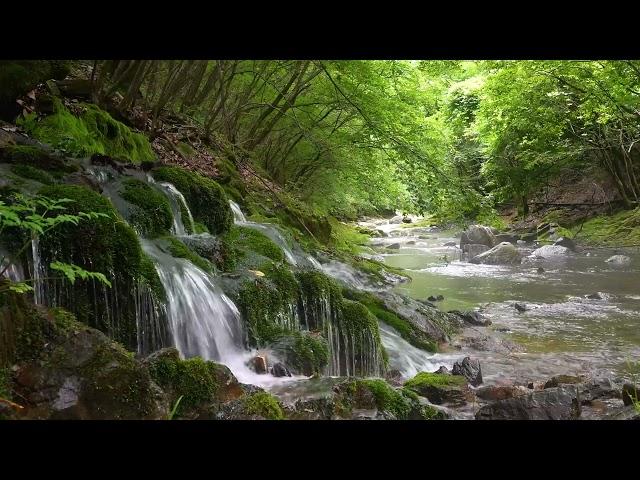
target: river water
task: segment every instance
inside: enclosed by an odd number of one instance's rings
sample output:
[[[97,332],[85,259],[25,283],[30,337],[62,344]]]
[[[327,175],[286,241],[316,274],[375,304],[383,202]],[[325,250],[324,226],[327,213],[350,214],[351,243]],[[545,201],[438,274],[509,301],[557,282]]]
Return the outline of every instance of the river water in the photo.
[[[534,261],[528,258],[519,266],[476,265],[460,260],[460,251],[457,246],[443,246],[449,242],[460,242],[454,233],[425,228],[405,228],[400,225],[390,225],[385,221],[365,224],[385,231],[391,236],[372,240],[375,257],[389,265],[405,269],[412,281],[395,286],[396,291],[424,301],[430,296],[444,295],[444,300],[433,303],[443,310],[479,310],[493,322],[489,328],[473,327],[481,335],[486,331],[522,346],[522,352],[500,352],[471,350],[463,345],[457,355],[466,353],[481,360],[485,383],[509,383],[515,381],[539,381],[557,374],[600,376],[629,379],[634,375],[633,363],[640,361],[640,255],[637,250],[581,249],[569,255]],[[618,252],[632,257],[632,264],[620,268],[604,261]],[[432,356],[431,361],[437,363],[438,357],[449,360],[456,349],[450,348],[448,354]],[[526,304],[527,310],[519,312],[513,307],[516,302]],[[535,247],[527,244],[520,252],[528,256]],[[590,299],[585,296],[599,292],[601,299]],[[392,250],[386,247],[398,242],[401,248]],[[544,267],[544,272],[538,273],[538,266]]]

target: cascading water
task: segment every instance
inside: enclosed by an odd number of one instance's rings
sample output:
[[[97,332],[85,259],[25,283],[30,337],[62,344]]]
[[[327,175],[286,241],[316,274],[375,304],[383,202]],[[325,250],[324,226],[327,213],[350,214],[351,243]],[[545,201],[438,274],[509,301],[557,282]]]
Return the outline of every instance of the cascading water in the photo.
[[[241,209],[239,205],[235,202],[231,200],[229,201],[230,207],[234,215],[234,222],[237,223],[243,223],[247,222],[246,218]]]
[[[34,300],[35,304],[40,305],[45,304],[45,286],[42,279],[46,276],[46,270],[42,264],[41,259],[39,245],[39,237],[35,236],[31,241],[32,253],[32,274],[33,284]]]
[[[148,182],[155,185],[164,193],[168,200],[172,211],[173,223],[171,233],[178,236],[183,236],[187,234],[182,216],[182,208],[187,214],[191,233],[195,231],[195,227],[193,218],[187,203],[183,195],[173,184],[166,182],[156,182],[149,174],[147,177]]]

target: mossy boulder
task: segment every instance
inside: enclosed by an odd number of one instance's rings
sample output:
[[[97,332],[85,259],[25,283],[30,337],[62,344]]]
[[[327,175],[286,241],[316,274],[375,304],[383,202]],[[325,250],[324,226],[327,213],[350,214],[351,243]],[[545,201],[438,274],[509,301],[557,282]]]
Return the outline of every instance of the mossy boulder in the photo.
[[[21,119],[19,123],[30,135],[38,140],[75,157],[86,157],[95,154],[106,155],[134,163],[138,163],[155,160],[155,155],[147,138],[143,134],[134,132],[124,124],[116,120],[107,112],[92,104],[79,104],[77,108],[77,115],[64,106],[60,99],[53,97],[53,107],[54,113],[39,119],[33,115],[29,115]]]
[[[177,167],[166,166],[151,170],[155,180],[172,183],[184,196],[195,220],[204,224],[211,234],[221,234],[228,231],[233,223],[233,215],[225,192],[214,180],[193,172]]]
[[[303,321],[307,330],[313,330],[322,331],[327,328],[326,322],[336,322],[338,317],[340,307],[342,303],[342,298],[341,289],[335,281],[321,272],[316,270],[303,270],[296,272],[296,279],[298,283],[300,292],[300,306],[303,311]]]
[[[140,180],[133,178],[128,178],[123,181],[120,191],[121,197],[134,206],[129,216],[129,222],[140,234],[151,238],[166,234],[169,232],[173,222],[173,217],[170,205],[166,197],[160,192],[148,184]]]
[[[289,334],[284,334],[270,345],[270,349],[274,351],[284,362],[290,371],[295,374],[302,374],[308,376],[316,374],[321,374],[329,361],[328,345],[326,339],[320,335],[311,333],[306,331],[296,331]]]
[[[36,419],[159,419],[167,417],[168,405],[165,395],[151,379],[148,371],[130,353],[102,333],[79,322],[69,313],[59,309],[48,310],[21,302],[21,320],[16,324],[16,317],[13,318],[15,348],[12,360],[10,387],[13,397],[24,409],[18,411],[21,418]]]
[[[167,248],[171,255],[177,258],[183,258],[188,260],[199,268],[207,272],[213,272],[213,267],[210,262],[193,251],[184,243],[175,237],[171,236],[166,236],[161,239],[167,244]]]
[[[367,292],[348,289],[344,289],[343,292],[344,297],[353,300],[358,301],[365,305],[370,312],[379,320],[391,327],[403,338],[416,347],[431,352],[437,351],[437,341],[427,333],[399,314],[389,309],[382,300]]]
[[[435,373],[421,372],[411,379],[404,383],[404,387],[426,398],[431,402],[438,405],[445,403],[449,403],[462,406],[473,399],[473,394],[469,388],[467,380],[462,375],[450,375],[439,373]]]
[[[257,388],[253,391],[249,392],[244,396],[236,400],[222,405],[215,415],[215,418],[227,420],[282,420],[285,418],[284,411],[281,404],[277,398],[271,394],[261,389]]]
[[[16,166],[26,166],[46,171],[60,179],[66,173],[71,173],[77,171],[79,166],[72,164],[40,147],[32,145],[8,145],[0,148],[0,162],[12,164]]]
[[[284,261],[284,255],[282,249],[277,245],[268,237],[259,231],[248,227],[232,225],[228,232],[221,236],[220,249],[216,258],[216,263],[219,268],[224,271],[232,271],[241,264],[251,268],[263,263],[265,259],[271,260],[279,263]]]
[[[168,394],[171,406],[177,405],[174,418],[193,418],[210,408],[214,404],[231,401],[244,395],[244,391],[228,367],[198,357],[182,360],[177,349],[170,347],[151,354],[143,362],[147,366],[152,377]]]
[[[112,338],[132,349],[137,348],[137,316],[138,308],[135,292],[140,288],[149,288],[155,295],[157,301],[163,296],[160,282],[155,270],[143,254],[137,235],[123,220],[108,199],[85,187],[68,185],[56,185],[43,187],[38,193],[53,199],[67,198],[73,201],[65,204],[67,213],[76,214],[81,211],[103,213],[104,217],[82,221],[77,225],[66,224],[57,227],[40,238],[40,254],[43,266],[55,260],[78,265],[84,269],[104,273],[112,284],[112,289],[89,281],[77,280],[74,284],[47,282],[46,291],[48,300],[71,310],[79,320],[106,333]]]

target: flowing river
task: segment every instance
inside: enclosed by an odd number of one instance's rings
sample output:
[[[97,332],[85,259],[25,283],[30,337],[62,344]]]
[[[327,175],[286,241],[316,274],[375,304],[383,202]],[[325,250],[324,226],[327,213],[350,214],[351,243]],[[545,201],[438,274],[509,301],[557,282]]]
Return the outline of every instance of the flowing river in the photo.
[[[412,280],[395,286],[397,291],[417,299],[425,300],[430,296],[442,295],[445,300],[434,302],[441,310],[478,310],[493,322],[490,327],[475,327],[471,330],[491,333],[520,345],[523,351],[499,352],[488,349],[479,351],[462,345],[458,353],[467,353],[481,361],[485,384],[544,380],[556,374],[584,375],[626,379],[635,374],[633,364],[640,360],[640,255],[637,250],[581,249],[579,245],[576,253],[535,261],[525,258],[521,266],[476,265],[460,260],[460,249],[456,246],[443,246],[452,242],[459,243],[453,232],[440,232],[427,228],[408,228],[383,221],[363,225],[384,230],[389,236],[372,240],[375,257],[389,265],[406,269]],[[611,256],[620,252],[632,258],[630,266],[615,266],[604,261]],[[529,255],[535,247],[525,244],[521,249],[522,255]],[[526,306],[526,311],[520,312],[513,307],[516,302]],[[450,357],[440,354],[429,359],[435,364],[440,357]],[[600,298],[586,298],[598,292]],[[399,244],[399,248],[389,249],[391,244]]]

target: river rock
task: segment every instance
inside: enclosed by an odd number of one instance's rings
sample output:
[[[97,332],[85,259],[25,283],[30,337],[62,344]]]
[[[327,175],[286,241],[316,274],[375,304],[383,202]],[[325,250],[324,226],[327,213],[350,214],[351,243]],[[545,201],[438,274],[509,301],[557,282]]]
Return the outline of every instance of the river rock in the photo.
[[[622,408],[606,416],[602,419],[609,420],[633,420],[640,421],[640,411],[634,406],[630,405]]]
[[[465,323],[476,326],[486,326],[491,325],[491,321],[476,311],[463,311],[453,310],[448,312],[454,314],[462,318]]]
[[[453,241],[451,241],[444,243],[443,246],[448,247],[455,247],[457,246],[457,242]]]
[[[250,360],[249,365],[256,373],[261,374],[266,374],[268,370],[267,369],[267,361],[265,356],[258,355],[254,357]]]
[[[434,372],[432,372],[436,374],[451,375],[451,373],[447,368],[446,366],[442,365]]]
[[[469,357],[465,357],[462,361],[458,361],[453,364],[452,375],[462,375],[467,379],[472,386],[478,386],[483,382],[480,363],[477,359],[472,359]]]
[[[475,391],[476,396],[481,399],[489,401],[494,401],[503,400],[517,396],[530,393],[529,389],[525,387],[517,385],[491,385],[487,386],[481,387]]]
[[[600,377],[591,380],[581,385],[581,395],[583,403],[588,403],[593,400],[621,398],[621,391],[619,385],[608,378],[604,377]]]
[[[402,219],[402,223],[412,223],[412,222],[411,218],[407,217],[403,217]]]
[[[460,246],[461,250],[466,244],[481,244],[491,248],[497,243],[493,232],[490,227],[479,225],[470,225],[461,235]]]
[[[527,242],[525,240],[519,239],[516,241],[516,245],[521,246],[523,246],[527,244]]]
[[[609,257],[605,262],[613,265],[620,266],[626,266],[631,264],[631,258],[625,255],[616,255]]]
[[[502,233],[495,236],[495,242],[497,243],[506,242],[514,244],[516,244],[519,238],[517,235],[513,234],[506,233]]]
[[[406,244],[409,245],[415,245],[416,243],[416,241],[414,240],[410,240],[412,241],[407,241]]]
[[[474,257],[470,260],[471,263],[480,264],[503,265],[513,265],[520,264],[522,258],[519,252],[513,244],[506,242],[502,242],[489,250]]]
[[[390,249],[400,249],[400,243],[394,243],[389,245],[385,248]]]
[[[468,402],[473,400],[473,393],[468,385],[467,379],[461,375],[450,375],[434,373],[420,372],[413,378],[405,383],[405,388],[410,390],[427,399],[434,404],[440,405],[445,403],[460,406],[464,405]]]
[[[402,223],[403,217],[400,215],[399,215],[391,218],[388,223],[391,224],[398,224]]]
[[[566,420],[579,418],[581,410],[577,398],[575,387],[556,387],[500,400],[484,406],[476,413],[476,420]]]
[[[544,385],[544,389],[557,387],[564,384],[580,384],[585,380],[582,378],[577,376],[565,375],[557,375],[548,380]]]
[[[631,405],[636,402],[640,402],[640,388],[634,385],[629,383],[624,383],[622,390],[622,398],[624,405]]]
[[[527,310],[528,310],[528,308],[525,304],[519,303],[514,303],[514,308],[519,312],[523,312]]]
[[[490,249],[486,245],[476,244],[465,244],[463,248],[463,252],[468,260],[470,259],[489,250]]]
[[[292,376],[290,372],[284,364],[280,362],[276,362],[273,366],[271,370],[271,374],[275,377],[290,377]]]
[[[574,241],[573,240],[566,237],[559,237],[554,243],[555,246],[560,246],[565,247],[572,251],[576,251],[576,246]]]
[[[379,237],[389,237],[389,234],[386,232],[380,229],[377,229],[376,232],[377,232]]]
[[[531,256],[541,258],[551,258],[565,256],[569,254],[570,250],[566,247],[558,245],[545,245],[537,249],[532,252]]]

